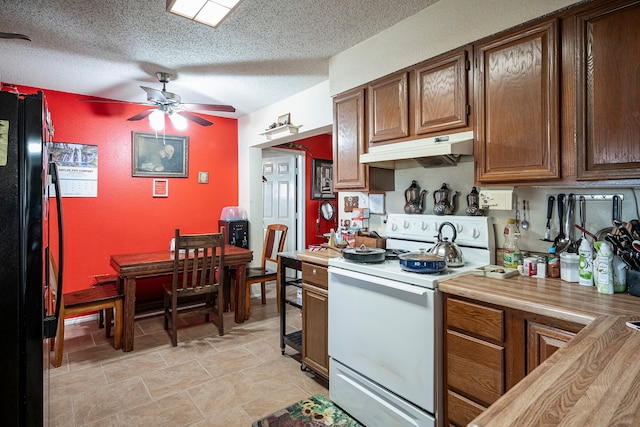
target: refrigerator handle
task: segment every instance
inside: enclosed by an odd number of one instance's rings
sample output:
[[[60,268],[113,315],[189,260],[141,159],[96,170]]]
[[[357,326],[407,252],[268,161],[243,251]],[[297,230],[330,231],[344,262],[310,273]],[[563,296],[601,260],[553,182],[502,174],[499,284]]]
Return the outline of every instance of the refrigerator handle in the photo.
[[[57,288],[55,313],[46,317],[44,323],[44,328],[45,338],[55,338],[57,331],[57,327],[61,306],[60,308],[63,292],[64,252],[63,235],[64,237],[63,229],[62,206],[61,200],[62,198],[59,180],[58,166],[55,162],[51,162],[49,166],[51,171],[52,181],[54,185],[56,196],[56,200],[58,227],[58,238],[59,250]]]

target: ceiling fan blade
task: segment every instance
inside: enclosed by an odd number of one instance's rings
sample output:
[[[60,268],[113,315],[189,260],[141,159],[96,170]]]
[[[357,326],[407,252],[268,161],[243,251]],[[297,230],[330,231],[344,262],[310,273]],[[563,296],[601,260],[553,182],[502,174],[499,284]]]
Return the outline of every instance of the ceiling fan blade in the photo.
[[[159,103],[164,103],[168,102],[168,101],[164,94],[159,90],[143,86],[139,86],[147,92],[148,98],[150,100]]]
[[[202,126],[209,126],[213,124],[214,123],[201,117],[193,113],[186,111],[178,111],[174,114],[179,114],[187,119],[192,121]]]
[[[227,105],[206,104],[188,103],[183,103],[180,105],[187,109],[194,110],[212,111],[229,112],[234,112],[237,110],[233,106]]]
[[[24,40],[31,41],[31,40],[27,35],[15,33],[10,33],[0,32],[0,38],[9,39],[20,39]]]
[[[150,109],[143,112],[135,115],[127,119],[129,121],[136,121],[141,120],[147,117],[155,111],[158,109],[152,108],[154,109]]]
[[[146,102],[139,102],[121,101],[117,100],[99,99],[78,99],[76,100],[80,102],[95,103],[107,103],[124,104],[131,105],[129,104],[138,105],[148,105],[146,106],[152,105]]]

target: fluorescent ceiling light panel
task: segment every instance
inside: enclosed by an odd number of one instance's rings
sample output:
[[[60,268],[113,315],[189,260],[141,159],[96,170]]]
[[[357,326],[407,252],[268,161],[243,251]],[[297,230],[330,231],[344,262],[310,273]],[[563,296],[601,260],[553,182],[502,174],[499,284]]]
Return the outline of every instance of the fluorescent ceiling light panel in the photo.
[[[237,7],[241,0],[167,0],[167,11],[207,25],[216,28],[226,17],[231,12]]]

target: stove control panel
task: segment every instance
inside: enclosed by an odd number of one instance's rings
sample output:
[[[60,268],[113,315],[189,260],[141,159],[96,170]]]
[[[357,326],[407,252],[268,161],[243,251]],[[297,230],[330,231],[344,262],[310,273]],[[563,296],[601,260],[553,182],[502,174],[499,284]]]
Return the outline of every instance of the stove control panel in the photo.
[[[456,241],[458,245],[482,248],[494,250],[495,246],[494,228],[491,218],[479,216],[449,216],[398,214],[389,214],[386,223],[385,233],[387,238],[400,239],[412,241],[433,243],[437,241],[438,232],[442,223],[449,222],[455,229]],[[455,234],[452,227],[445,225],[442,229],[442,238],[448,238],[450,242]]]

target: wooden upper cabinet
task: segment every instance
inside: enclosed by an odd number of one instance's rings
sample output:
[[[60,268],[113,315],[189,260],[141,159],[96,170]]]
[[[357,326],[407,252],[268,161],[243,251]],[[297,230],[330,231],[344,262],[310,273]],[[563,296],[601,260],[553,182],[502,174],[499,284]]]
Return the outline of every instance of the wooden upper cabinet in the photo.
[[[365,98],[364,87],[338,95],[334,99],[333,148],[333,156],[334,190],[357,188],[365,188],[367,184],[367,166],[359,162],[359,155],[366,152],[365,129]]]
[[[369,134],[370,142],[376,142],[385,141],[402,138],[409,136],[408,109],[409,105],[408,98],[408,73],[405,71],[385,77],[368,85],[369,121]]]
[[[470,109],[469,102],[469,77],[470,63],[468,57],[470,53],[470,48],[465,48],[428,62],[414,70],[413,74],[415,81],[415,95],[412,100],[414,116],[415,134],[418,135],[464,127],[468,126]]]
[[[577,71],[578,75],[577,90],[577,180],[615,180],[640,178],[640,33],[638,25],[640,21],[640,1],[626,1],[612,2],[577,15]]]
[[[483,183],[502,183],[546,180],[560,178],[559,88],[558,39],[558,19],[548,19],[526,28],[488,39],[475,46],[474,55],[476,61],[475,90],[476,129],[474,150],[476,165],[476,181]]]
[[[384,169],[373,167],[360,163],[360,154],[366,153],[368,145],[366,138],[365,91],[364,87],[337,95],[334,99],[333,148],[333,159],[334,191],[350,190],[365,191],[393,191],[395,186],[394,173],[393,169]]]

